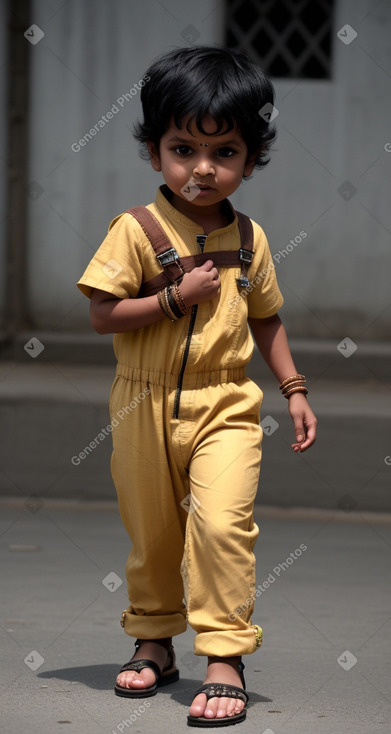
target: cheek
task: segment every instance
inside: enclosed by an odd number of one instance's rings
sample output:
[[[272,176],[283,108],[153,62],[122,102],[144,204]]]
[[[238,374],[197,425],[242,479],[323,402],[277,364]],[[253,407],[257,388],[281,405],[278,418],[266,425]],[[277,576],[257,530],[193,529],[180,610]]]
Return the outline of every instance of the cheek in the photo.
[[[228,185],[236,182],[239,178],[241,181],[242,175],[242,168],[236,166],[232,169],[224,168],[220,170],[219,175],[220,181],[225,183]]]
[[[167,161],[163,171],[167,178],[173,181],[175,180],[179,182],[186,182],[189,178],[191,171],[189,171],[189,166],[184,165],[182,162],[175,161]]]

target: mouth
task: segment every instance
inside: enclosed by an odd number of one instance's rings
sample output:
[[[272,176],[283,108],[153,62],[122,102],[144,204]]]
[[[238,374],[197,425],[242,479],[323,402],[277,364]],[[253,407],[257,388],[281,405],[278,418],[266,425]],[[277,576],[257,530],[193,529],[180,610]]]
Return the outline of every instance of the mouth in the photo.
[[[210,190],[214,187],[212,187],[210,185],[194,182],[194,185],[201,189],[202,190]]]

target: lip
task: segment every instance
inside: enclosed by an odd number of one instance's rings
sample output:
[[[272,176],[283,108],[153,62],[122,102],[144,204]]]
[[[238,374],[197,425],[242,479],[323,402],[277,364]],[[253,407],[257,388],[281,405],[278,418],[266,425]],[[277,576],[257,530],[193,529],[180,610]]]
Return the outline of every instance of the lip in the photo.
[[[194,186],[195,185],[202,190],[213,190],[213,187],[210,186],[206,184],[203,184],[194,182]]]

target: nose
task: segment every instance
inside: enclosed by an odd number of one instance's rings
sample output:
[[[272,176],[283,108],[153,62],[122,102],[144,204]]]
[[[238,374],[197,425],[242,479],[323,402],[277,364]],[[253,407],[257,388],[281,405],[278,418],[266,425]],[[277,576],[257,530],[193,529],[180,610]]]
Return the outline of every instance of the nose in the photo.
[[[215,170],[207,155],[203,154],[203,155],[199,157],[194,167],[193,172],[194,175],[198,174],[199,175],[204,176],[208,174],[215,174]]]

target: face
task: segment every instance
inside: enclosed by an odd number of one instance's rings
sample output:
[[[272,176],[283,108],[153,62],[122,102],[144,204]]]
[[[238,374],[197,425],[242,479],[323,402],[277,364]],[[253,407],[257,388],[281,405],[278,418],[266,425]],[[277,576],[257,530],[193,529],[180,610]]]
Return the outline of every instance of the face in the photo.
[[[200,132],[192,120],[189,133],[186,127],[189,118],[184,119],[181,128],[177,128],[173,121],[161,139],[159,149],[152,143],[147,144],[154,170],[162,172],[165,182],[174,194],[174,206],[181,211],[188,213],[202,209],[207,213],[217,212],[223,199],[231,195],[239,186],[243,177],[251,174],[254,167],[254,160],[249,160],[247,147],[238,129],[234,129],[219,135],[213,134],[217,127],[215,120],[209,116],[202,123],[207,134]]]

